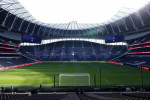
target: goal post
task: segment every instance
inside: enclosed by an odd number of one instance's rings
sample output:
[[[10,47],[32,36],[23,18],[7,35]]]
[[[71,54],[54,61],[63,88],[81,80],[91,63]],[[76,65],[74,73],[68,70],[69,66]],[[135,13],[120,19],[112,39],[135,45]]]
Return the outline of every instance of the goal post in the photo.
[[[59,86],[90,86],[90,74],[88,73],[74,73],[72,74],[60,74],[59,77]]]

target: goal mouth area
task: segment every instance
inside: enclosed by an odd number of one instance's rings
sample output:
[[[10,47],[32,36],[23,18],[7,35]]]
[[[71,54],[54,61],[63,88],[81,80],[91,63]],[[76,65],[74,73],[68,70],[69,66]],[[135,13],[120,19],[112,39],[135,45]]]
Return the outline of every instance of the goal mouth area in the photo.
[[[69,73],[67,74],[60,74],[59,77],[59,86],[90,86],[90,74],[88,73]]]

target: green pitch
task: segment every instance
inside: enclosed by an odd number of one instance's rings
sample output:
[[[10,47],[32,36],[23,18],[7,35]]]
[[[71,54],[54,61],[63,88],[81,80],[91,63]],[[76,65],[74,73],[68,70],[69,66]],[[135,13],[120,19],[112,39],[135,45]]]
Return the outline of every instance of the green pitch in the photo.
[[[90,85],[93,86],[94,86],[94,74],[96,77],[96,86],[99,87],[100,83],[100,67],[101,69],[101,86],[104,87],[114,87],[118,85],[131,86],[135,86],[140,87],[142,82],[141,79],[141,70],[137,68],[126,66],[122,66],[113,64],[103,63],[95,63],[97,62],[89,63],[82,63],[84,62],[78,63],[80,62],[70,63],[66,62],[62,63],[61,62],[59,63],[43,63],[17,68],[1,71],[0,72],[0,86],[8,87],[12,86],[17,87],[30,87],[35,88],[40,86],[38,85],[42,84],[43,87],[53,87],[54,83],[54,73],[55,75],[56,83],[56,87],[60,86],[59,85],[59,74],[68,73],[89,73],[90,75]],[[143,71],[143,82],[145,87],[150,87],[150,71],[144,70]]]

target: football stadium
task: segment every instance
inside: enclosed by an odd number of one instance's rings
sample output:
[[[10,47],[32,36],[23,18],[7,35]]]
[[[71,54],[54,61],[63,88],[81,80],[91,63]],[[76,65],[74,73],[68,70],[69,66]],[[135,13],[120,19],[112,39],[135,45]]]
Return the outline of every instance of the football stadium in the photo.
[[[137,9],[127,8],[123,8],[116,13],[113,17],[106,21],[101,23],[81,23],[75,20],[65,23],[45,23],[37,20],[22,4],[21,0],[0,0],[0,100],[150,100],[150,1],[145,0],[146,3]]]

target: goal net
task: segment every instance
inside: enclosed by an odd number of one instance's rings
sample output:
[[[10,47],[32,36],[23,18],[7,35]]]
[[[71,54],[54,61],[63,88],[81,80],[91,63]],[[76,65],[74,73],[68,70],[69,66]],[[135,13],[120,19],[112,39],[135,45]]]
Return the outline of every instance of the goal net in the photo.
[[[59,77],[59,86],[90,86],[90,75],[87,73],[76,73],[74,74],[60,74]]]

